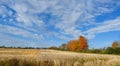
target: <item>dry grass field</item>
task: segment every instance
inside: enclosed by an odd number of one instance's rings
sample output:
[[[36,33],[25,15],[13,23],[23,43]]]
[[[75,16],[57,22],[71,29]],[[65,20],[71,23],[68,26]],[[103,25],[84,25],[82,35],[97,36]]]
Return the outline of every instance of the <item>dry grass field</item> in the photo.
[[[0,51],[0,66],[120,66],[120,56],[116,55],[110,55],[94,54],[79,53],[71,52],[64,51],[50,50],[44,50],[40,49],[42,50],[36,49],[7,49],[1,48]]]

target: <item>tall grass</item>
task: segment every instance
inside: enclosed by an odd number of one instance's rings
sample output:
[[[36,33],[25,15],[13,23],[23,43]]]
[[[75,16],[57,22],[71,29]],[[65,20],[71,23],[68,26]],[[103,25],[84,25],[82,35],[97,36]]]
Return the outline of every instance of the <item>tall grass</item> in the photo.
[[[120,66],[120,56],[114,55],[109,55],[95,54],[91,54],[79,53],[69,52],[63,51],[47,50],[39,50],[19,49],[15,50],[17,49],[8,49],[10,50],[3,49],[5,50],[1,49],[0,52],[0,66]],[[2,51],[2,55],[1,53]]]

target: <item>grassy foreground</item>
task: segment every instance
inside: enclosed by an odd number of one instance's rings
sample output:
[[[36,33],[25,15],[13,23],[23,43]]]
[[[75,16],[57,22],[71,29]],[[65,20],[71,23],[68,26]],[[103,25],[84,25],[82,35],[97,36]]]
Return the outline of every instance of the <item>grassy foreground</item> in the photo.
[[[0,66],[120,66],[120,56],[114,55],[110,55],[94,54],[90,54],[80,53],[68,52],[64,51],[50,50],[46,50],[30,49],[0,49]]]

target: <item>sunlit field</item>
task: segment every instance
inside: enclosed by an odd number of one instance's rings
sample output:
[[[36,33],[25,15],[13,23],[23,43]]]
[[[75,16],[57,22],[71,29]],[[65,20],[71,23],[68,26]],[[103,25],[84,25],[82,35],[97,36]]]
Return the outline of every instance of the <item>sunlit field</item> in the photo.
[[[0,49],[0,66],[120,66],[120,56],[116,55],[110,55],[94,54],[78,53],[72,52],[63,51],[51,50],[34,49],[2,49],[4,48]]]

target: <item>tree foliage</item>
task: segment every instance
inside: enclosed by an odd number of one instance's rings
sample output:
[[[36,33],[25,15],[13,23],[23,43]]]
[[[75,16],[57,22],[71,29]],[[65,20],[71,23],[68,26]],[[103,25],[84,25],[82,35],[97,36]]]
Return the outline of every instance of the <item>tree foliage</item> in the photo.
[[[119,42],[116,41],[112,43],[112,48],[114,48],[114,49],[119,47]]]
[[[67,48],[67,44],[62,44],[59,48],[62,50],[66,50]]]
[[[67,46],[70,51],[79,51],[88,49],[88,43],[86,38],[82,36],[79,36],[81,37],[77,40],[71,40],[68,44]]]
[[[78,46],[78,40],[71,40],[68,44],[68,49],[72,51],[73,51],[77,50]]]
[[[79,50],[84,50],[88,49],[88,43],[86,38],[82,36],[80,36],[79,41],[79,48],[78,46]]]

